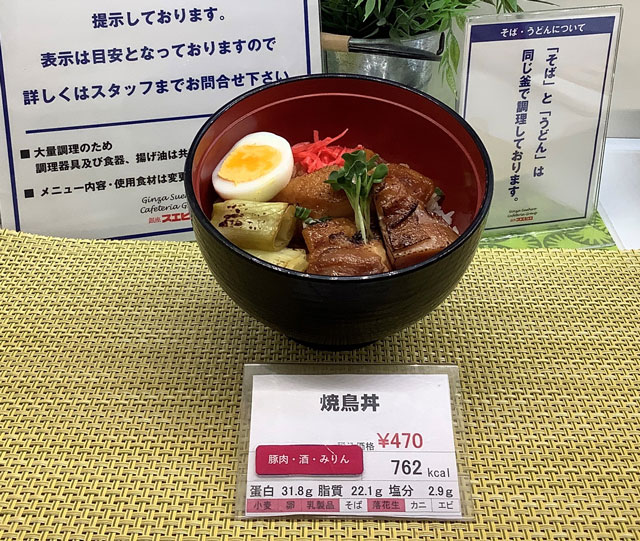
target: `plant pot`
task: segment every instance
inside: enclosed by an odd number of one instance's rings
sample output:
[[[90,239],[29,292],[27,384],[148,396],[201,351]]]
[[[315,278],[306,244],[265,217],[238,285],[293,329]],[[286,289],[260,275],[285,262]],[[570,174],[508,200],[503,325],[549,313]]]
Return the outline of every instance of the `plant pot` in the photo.
[[[341,73],[365,75],[381,78],[401,83],[424,92],[430,79],[437,62],[411,58],[402,58],[394,56],[356,52],[341,52],[324,49],[324,72],[329,73]],[[404,40],[386,39],[376,39],[358,40],[358,42],[366,42],[369,46],[386,45],[399,45],[406,47],[424,50],[440,54],[442,46],[441,39],[442,33],[437,31],[431,31]]]

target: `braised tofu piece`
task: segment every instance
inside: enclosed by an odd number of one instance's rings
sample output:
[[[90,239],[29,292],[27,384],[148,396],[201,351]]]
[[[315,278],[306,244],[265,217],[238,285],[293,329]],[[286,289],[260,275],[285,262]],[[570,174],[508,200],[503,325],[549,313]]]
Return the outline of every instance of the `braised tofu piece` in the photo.
[[[423,261],[444,249],[459,236],[440,216],[425,209],[434,189],[425,189],[419,174],[411,175],[402,170],[397,175],[398,169],[390,167],[390,171],[384,182],[376,186],[374,193],[374,201],[380,227],[389,259],[394,269],[403,268]],[[429,193],[428,199],[422,199]],[[414,182],[415,178],[421,181]]]
[[[285,202],[310,209],[312,218],[319,218],[327,216],[336,217],[352,217],[354,213],[344,191],[336,191],[326,182],[331,172],[341,169],[337,166],[328,166],[314,172],[293,177],[287,186],[271,200],[281,202]]]
[[[303,235],[309,254],[308,258],[309,264],[307,269],[308,273],[332,276],[353,276],[377,274],[391,270],[383,244],[379,239],[372,240],[365,244],[356,232],[356,227],[353,221],[345,218],[338,218],[308,226],[303,231]]]

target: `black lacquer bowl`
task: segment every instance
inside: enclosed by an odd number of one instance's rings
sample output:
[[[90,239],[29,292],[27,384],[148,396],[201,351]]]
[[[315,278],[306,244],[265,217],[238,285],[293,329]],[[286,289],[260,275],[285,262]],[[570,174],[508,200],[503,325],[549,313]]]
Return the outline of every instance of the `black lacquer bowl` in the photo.
[[[249,92],[230,102],[209,118],[195,137],[186,162],[185,188],[197,243],[214,276],[225,292],[244,310],[257,319],[297,341],[320,348],[344,349],[372,342],[409,326],[438,306],[451,292],[471,262],[484,227],[493,189],[493,176],[488,154],[475,132],[459,115],[432,97],[395,83],[368,77],[333,75],[315,75],[294,78]],[[215,195],[211,180],[212,170],[237,140],[251,132],[268,131],[281,135],[291,143],[311,140],[314,128],[323,137],[340,134],[346,128],[350,129],[339,143],[349,146],[361,144],[378,152],[390,162],[405,163],[433,179],[445,193],[444,211],[455,210],[454,223],[462,235],[448,248],[426,261],[408,268],[383,274],[363,277],[330,277],[306,274],[274,266],[252,256],[226,240],[209,221]]]

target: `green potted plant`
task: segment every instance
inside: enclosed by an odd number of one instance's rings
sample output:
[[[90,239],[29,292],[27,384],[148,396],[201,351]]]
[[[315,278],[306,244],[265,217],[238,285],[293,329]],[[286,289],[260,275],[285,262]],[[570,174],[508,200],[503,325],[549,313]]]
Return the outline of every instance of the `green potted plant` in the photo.
[[[440,50],[440,74],[455,94],[456,88],[456,77],[460,56],[460,47],[453,30],[454,24],[463,30],[468,11],[482,4],[489,4],[498,12],[510,12],[523,11],[516,0],[320,0],[323,33],[350,37],[357,45],[369,42],[373,44],[396,43],[419,49],[437,44],[442,34],[444,42]],[[426,63],[422,60],[405,60],[396,64],[395,71],[391,60],[381,58],[376,62],[381,65],[374,69],[375,59],[370,58],[365,61],[350,59],[342,52],[327,57],[327,71],[343,71],[369,74],[392,78],[410,78],[404,83],[419,87],[425,82],[418,81],[416,71]],[[549,4],[546,0],[529,0],[533,2]],[[423,73],[423,79],[431,74]]]

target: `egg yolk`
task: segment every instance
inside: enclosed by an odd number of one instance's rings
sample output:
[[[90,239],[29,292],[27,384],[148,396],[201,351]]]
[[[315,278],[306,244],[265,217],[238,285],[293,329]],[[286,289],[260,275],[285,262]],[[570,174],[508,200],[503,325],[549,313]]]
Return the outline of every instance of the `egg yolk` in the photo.
[[[221,178],[237,184],[254,180],[266,174],[276,167],[281,162],[281,154],[279,150],[271,146],[265,145],[242,145],[232,151],[229,156],[225,159],[218,174]]]

